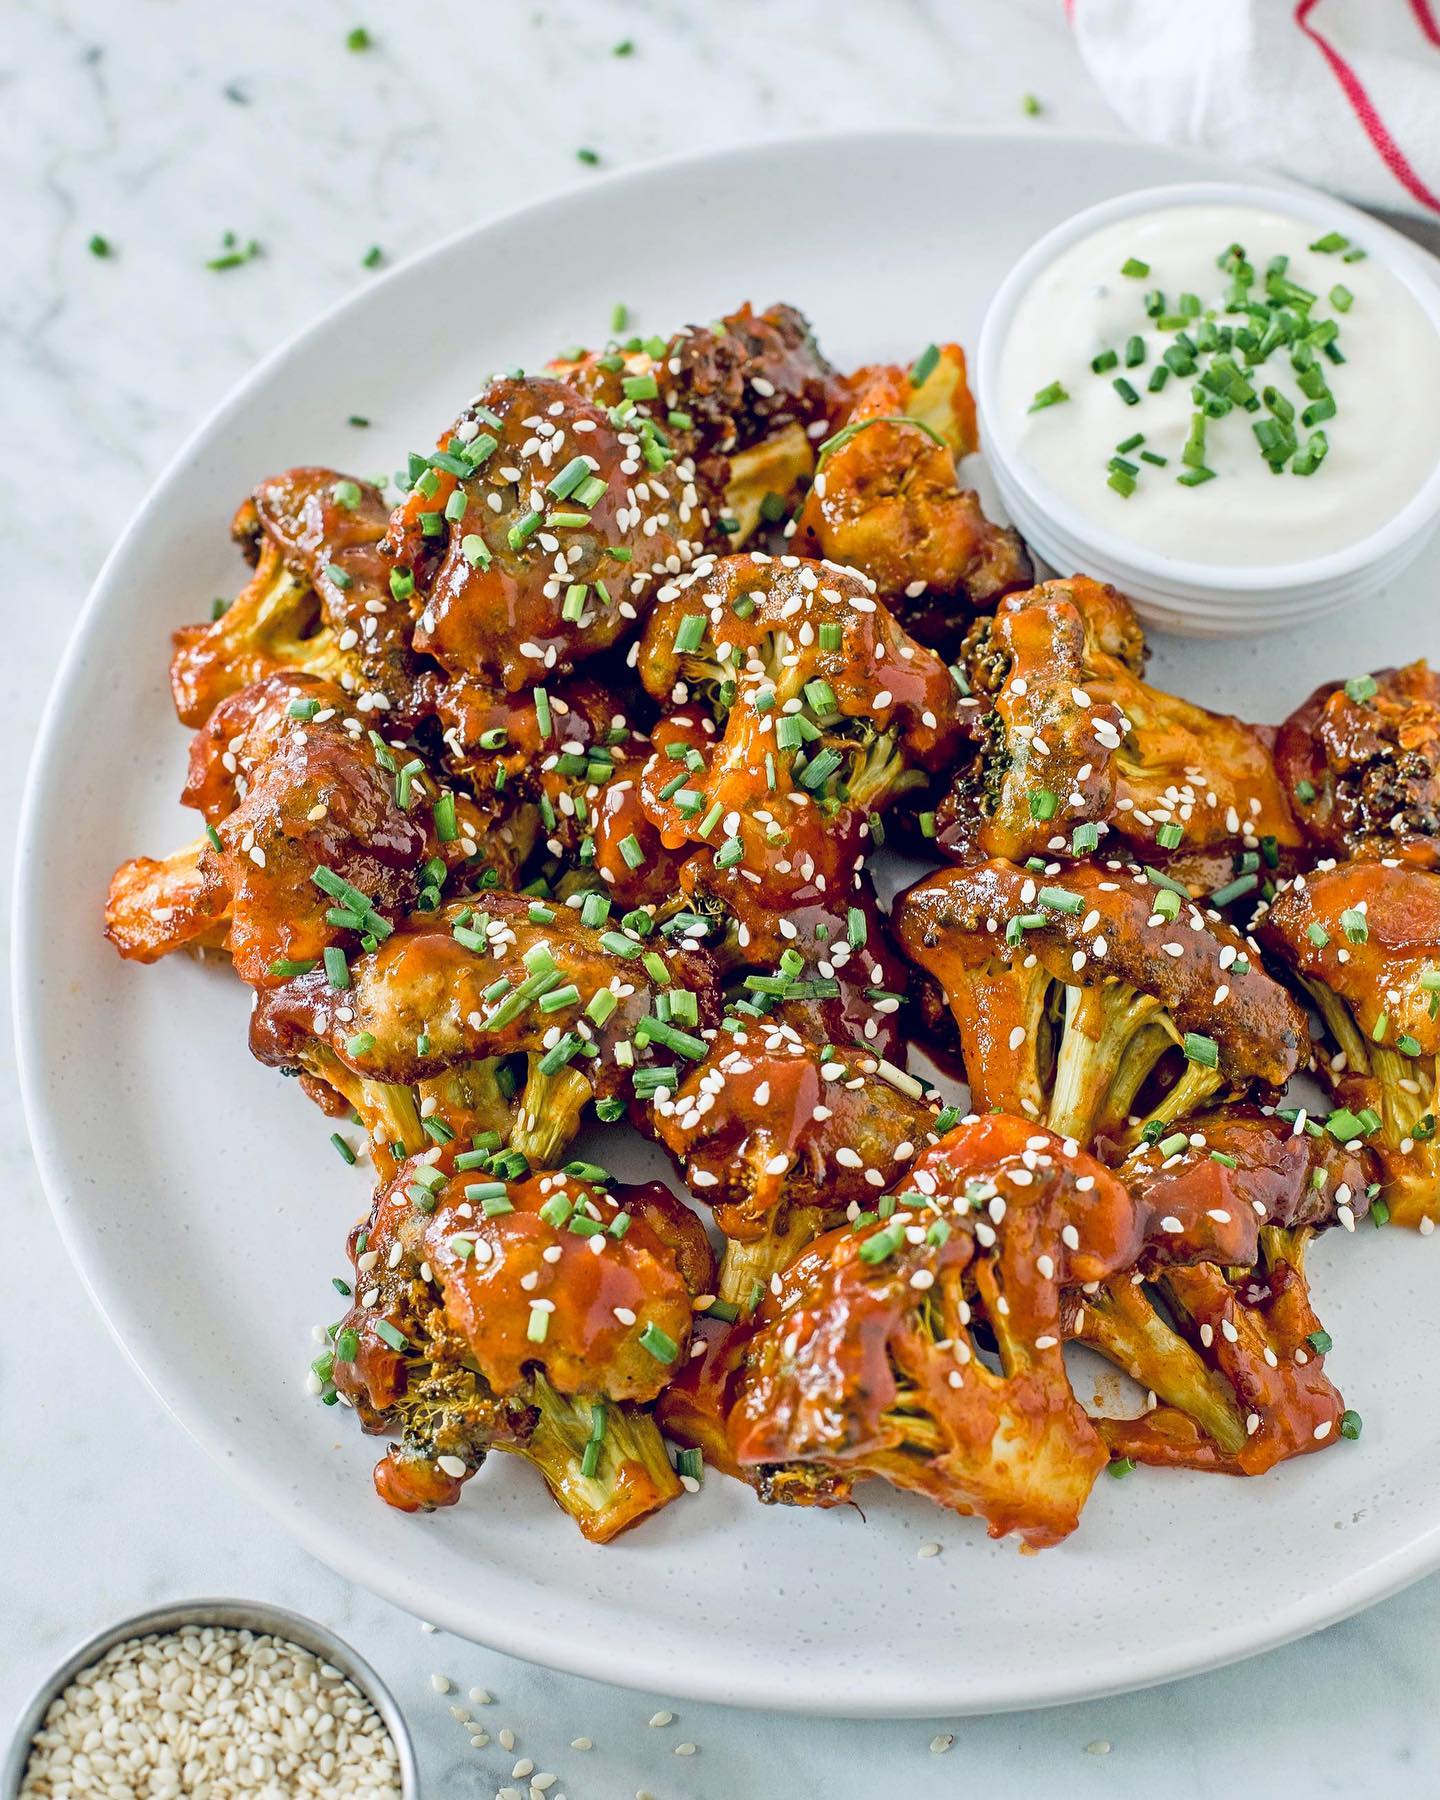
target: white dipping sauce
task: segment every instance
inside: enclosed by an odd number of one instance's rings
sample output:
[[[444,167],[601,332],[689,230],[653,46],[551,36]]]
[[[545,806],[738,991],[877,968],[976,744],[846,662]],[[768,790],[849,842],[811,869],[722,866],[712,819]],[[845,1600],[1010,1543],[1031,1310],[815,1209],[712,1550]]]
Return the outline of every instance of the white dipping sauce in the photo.
[[[1115,221],[1068,248],[1041,271],[1013,314],[999,361],[999,397],[1021,455],[1045,484],[1074,508],[1138,545],[1177,559],[1237,567],[1284,565],[1356,544],[1395,515],[1440,464],[1440,335],[1407,287],[1375,257],[1354,261],[1307,248],[1325,229],[1259,206],[1180,205]],[[1271,473],[1251,428],[1272,413],[1236,407],[1223,418],[1206,420],[1204,462],[1216,477],[1197,486],[1180,485],[1181,455],[1192,425],[1194,376],[1171,375],[1158,393],[1146,385],[1176,333],[1146,316],[1145,296],[1158,288],[1173,316],[1181,293],[1195,294],[1218,326],[1247,324],[1243,314],[1224,311],[1231,280],[1217,261],[1232,243],[1240,243],[1256,273],[1251,297],[1265,302],[1265,267],[1276,254],[1290,257],[1286,277],[1319,296],[1308,318],[1337,321],[1344,363],[1317,358],[1337,412],[1320,424],[1330,448],[1312,474]],[[1272,385],[1294,404],[1294,433],[1303,447],[1312,432],[1300,420],[1308,405],[1283,344],[1252,371],[1239,350],[1233,358],[1257,391]],[[1107,466],[1120,444],[1140,432],[1145,443],[1123,455],[1139,468],[1129,498],[1107,487]],[[1036,394],[1058,380],[1070,399],[1030,412]],[[1125,367],[1125,344],[1137,334],[1145,340],[1144,362]],[[1109,349],[1119,353],[1119,364],[1097,375],[1091,360]],[[1340,284],[1354,297],[1348,312],[1338,310],[1328,296]],[[1126,377],[1141,397],[1127,406],[1112,384]],[[1150,265],[1143,278],[1120,273],[1128,258]],[[1166,456],[1164,468],[1139,461],[1141,449]]]

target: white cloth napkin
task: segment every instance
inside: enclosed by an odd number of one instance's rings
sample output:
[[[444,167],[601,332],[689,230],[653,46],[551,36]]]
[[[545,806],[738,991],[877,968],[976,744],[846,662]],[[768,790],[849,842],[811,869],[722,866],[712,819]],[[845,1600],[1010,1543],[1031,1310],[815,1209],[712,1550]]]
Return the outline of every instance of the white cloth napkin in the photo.
[[[1266,165],[1369,206],[1434,218],[1440,215],[1440,0],[1205,0],[1198,6],[1178,0],[1065,0],[1081,52],[1092,77],[1123,120],[1142,137],[1214,151],[1237,161]]]

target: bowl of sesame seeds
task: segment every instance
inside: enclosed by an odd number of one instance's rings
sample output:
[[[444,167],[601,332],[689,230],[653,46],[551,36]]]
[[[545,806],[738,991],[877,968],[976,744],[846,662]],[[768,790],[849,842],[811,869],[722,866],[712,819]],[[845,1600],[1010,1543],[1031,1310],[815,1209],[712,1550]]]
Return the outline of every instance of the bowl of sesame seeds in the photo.
[[[293,1612],[256,1602],[199,1598],[131,1616],[84,1641],[53,1671],[18,1721],[0,1776],[3,1800],[65,1800],[88,1794],[162,1800],[197,1795],[219,1800],[246,1795],[353,1796],[357,1800],[415,1800],[420,1790],[411,1740],[400,1708],[373,1668],[330,1630]]]

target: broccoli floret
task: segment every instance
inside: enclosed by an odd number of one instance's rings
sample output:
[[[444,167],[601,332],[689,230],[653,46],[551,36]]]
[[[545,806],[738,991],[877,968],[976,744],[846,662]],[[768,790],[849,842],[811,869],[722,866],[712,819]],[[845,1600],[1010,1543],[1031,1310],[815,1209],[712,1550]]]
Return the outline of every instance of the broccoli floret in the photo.
[[[531,1386],[538,1412],[536,1427],[523,1453],[541,1471],[557,1501],[592,1542],[608,1542],[629,1525],[659,1510],[682,1491],[653,1414],[643,1407],[609,1402],[600,1396],[565,1398],[537,1373]]]
[[[671,572],[689,566],[702,547],[702,509],[669,498],[695,486],[698,474],[688,446],[671,444],[655,394],[627,396],[620,407],[598,405],[570,381],[518,374],[495,378],[471,401],[431,455],[411,457],[407,494],[392,515],[385,543],[399,585],[413,592],[415,650],[435,658],[448,675],[514,694],[568,675],[579,663],[615,645]],[[655,475],[653,488],[634,474],[638,459]],[[534,657],[537,642],[546,645],[543,667]],[[538,416],[548,428],[544,435],[533,428]],[[558,551],[565,579],[555,578]],[[566,456],[551,462],[561,443]]]
[[[105,935],[122,957],[147,964],[178,950],[223,949],[228,931],[229,895],[203,870],[201,859],[209,841],[202,837],[161,859],[137,856],[120,865],[111,880],[105,907]]]
[[[671,1150],[693,1194],[712,1208],[725,1240],[717,1294],[722,1302],[748,1315],[800,1250],[824,1230],[873,1209],[931,1137],[938,1109],[915,1079],[873,1055],[817,1044],[782,1021],[765,1029],[763,1043],[734,1044],[721,1037],[673,1096],[662,1096],[639,1122]]]
[[[928,876],[899,898],[892,918],[904,952],[942,986],[957,1027],[975,1104],[1020,1112],[1086,1144],[1099,1137],[1131,1142],[1224,1093],[1238,1094],[1255,1085],[1278,1091],[1296,1069],[1308,1037],[1303,1012],[1261,968],[1252,948],[1223,922],[1138,871],[1078,863],[1053,878],[999,860]]]
[[[987,1521],[993,1537],[1016,1530],[1030,1549],[1051,1545],[1070,1533],[1107,1454],[1101,1437],[1070,1391],[1061,1348],[1061,1289],[1114,1274],[1139,1245],[1133,1203],[1117,1179],[1082,1151],[1067,1155],[1061,1140],[1021,1120],[996,1114],[962,1124],[921,1154],[887,1215],[823,1236],[782,1274],[739,1358],[728,1428],[735,1460],[742,1466],[818,1466],[824,1474],[875,1476]],[[975,1332],[983,1319],[996,1349],[982,1356]]]
[[[972,609],[1029,580],[1030,564],[1016,532],[987,520],[975,493],[960,486],[956,460],[978,449],[978,434],[962,349],[950,343],[927,355],[920,371],[874,365],[857,376],[852,406],[840,429],[820,446],[818,475],[797,521],[795,550],[855,569],[868,576],[906,618],[918,613],[919,633],[927,642],[958,635],[959,623]]]
[[[1315,1233],[1340,1222],[1352,1229],[1367,1205],[1368,1158],[1347,1149],[1322,1129],[1302,1130],[1276,1114],[1238,1106],[1180,1121],[1169,1138],[1134,1151],[1119,1171],[1141,1212],[1145,1246],[1132,1273],[1067,1297],[1067,1333],[1101,1351],[1150,1392],[1150,1408],[1136,1419],[1104,1419],[1102,1428],[1115,1453],[1141,1461],[1255,1475],[1284,1459],[1322,1447],[1338,1438],[1345,1405],[1323,1370],[1329,1339],[1311,1309],[1305,1278],[1305,1249]]]
[[[1113,589],[1080,576],[1009,596],[968,638],[960,662],[970,688],[987,706],[972,723],[973,753],[962,760],[935,812],[938,846],[960,862],[991,856],[1078,859],[1099,849],[1131,852],[1152,863],[1203,852],[1255,857],[1242,891],[1259,892],[1262,857],[1275,862],[1302,842],[1275,770],[1268,732],[1160,691],[1140,679],[1144,641],[1129,602]],[[1229,871],[1216,886],[1231,886]]]
[[[703,1032],[719,1019],[720,1001],[709,960],[663,939],[648,940],[632,925],[587,926],[576,908],[490,892],[482,898],[413,917],[375,949],[348,965],[345,987],[336,989],[323,966],[261,993],[252,1019],[251,1048],[260,1060],[278,1066],[313,1066],[316,1045],[355,1076],[414,1089],[419,1102],[432,1102],[421,1123],[436,1140],[494,1129],[534,1166],[556,1165],[581,1124],[582,1109],[594,1098],[625,1099],[678,1083],[682,1065],[705,1054]]]
[[[170,683],[181,722],[199,726],[223,698],[277,671],[308,674],[333,681],[394,727],[413,724],[426,709],[423,663],[410,651],[410,610],[391,591],[388,566],[378,550],[389,516],[377,487],[324,468],[297,468],[262,483],[236,513],[231,533],[256,569],[251,582],[213,622],[177,631]]]
[[[282,1056],[268,1055],[266,1041],[257,1031],[258,1011],[252,1018],[251,1046],[260,1061],[272,1063],[286,1073],[300,1074],[303,1086],[329,1110],[329,1095],[338,1095],[362,1125],[375,1169],[387,1179],[404,1158],[421,1152],[432,1140],[425,1130],[415,1087],[359,1074],[322,1042],[302,1039],[290,1042]]]
[[[1255,927],[1263,944],[1288,970],[1321,1015],[1327,1036],[1320,1052],[1321,1067],[1338,1105],[1326,1127],[1335,1137],[1366,1142],[1377,1154],[1381,1172],[1381,1200],[1394,1222],[1432,1231],[1440,1218],[1440,990],[1440,874],[1368,860],[1326,867],[1283,889]]]
[[[375,1471],[380,1495],[406,1511],[452,1503],[491,1447],[523,1455],[542,1472],[555,1498],[591,1539],[604,1542],[681,1492],[649,1407],[684,1361],[695,1297],[713,1276],[713,1262],[698,1219],[659,1185],[611,1189],[591,1173],[499,1178],[478,1154],[452,1146],[405,1164],[378,1196],[368,1225],[354,1238],[357,1301],[335,1332],[327,1374],[367,1428],[401,1439]]]
[[[830,949],[845,944],[852,912],[878,916],[865,866],[871,847],[882,840],[884,809],[949,758],[960,733],[960,696],[946,665],[907,635],[859,576],[821,563],[734,557],[698,565],[694,578],[669,584],[647,621],[637,663],[648,691],[677,708],[655,733],[655,750],[639,782],[639,801],[667,848],[694,847],[679,876],[684,905],[694,908],[720,902],[733,919],[734,965],[764,978],[787,953],[797,954],[837,998],[848,985]],[[866,930],[863,959],[868,976],[845,1001],[839,1035],[893,1044],[894,1023],[880,997],[891,992],[880,933]]]
[[[528,1058],[528,1073],[518,1105],[508,1141],[536,1167],[554,1167],[581,1128],[584,1108],[595,1096],[590,1080],[581,1070],[567,1067],[548,1073],[543,1056],[532,1053]]]
[[[1412,867],[1440,867],[1440,676],[1421,660],[1399,669],[1389,669],[1321,686],[1282,724],[1276,739],[1276,767],[1306,837],[1318,850],[1334,856],[1396,857]]]

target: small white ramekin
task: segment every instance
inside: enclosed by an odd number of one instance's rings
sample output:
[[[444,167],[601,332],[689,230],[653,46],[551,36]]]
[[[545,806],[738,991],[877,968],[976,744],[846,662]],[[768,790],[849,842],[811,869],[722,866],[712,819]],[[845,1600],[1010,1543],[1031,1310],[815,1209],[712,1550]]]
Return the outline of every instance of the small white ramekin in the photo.
[[[1407,287],[1440,335],[1440,287],[1433,259],[1369,215],[1319,192],[1245,183],[1197,183],[1137,190],[1078,213],[1040,239],[1012,268],[990,303],[979,340],[975,382],[983,448],[1006,512],[1038,557],[1062,575],[1082,573],[1110,582],[1130,596],[1146,622],[1183,635],[1225,637],[1256,635],[1301,625],[1365,596],[1402,573],[1440,525],[1440,463],[1412,498],[1387,523],[1348,547],[1307,561],[1260,567],[1233,566],[1173,558],[1131,542],[1073,506],[1041,480],[1017,446],[1016,426],[999,405],[999,366],[1014,312],[1038,274],[1064,250],[1110,222],[1167,207],[1224,204],[1260,206],[1288,214],[1307,227],[1340,228]],[[1406,397],[1412,404],[1435,405],[1440,395]]]

